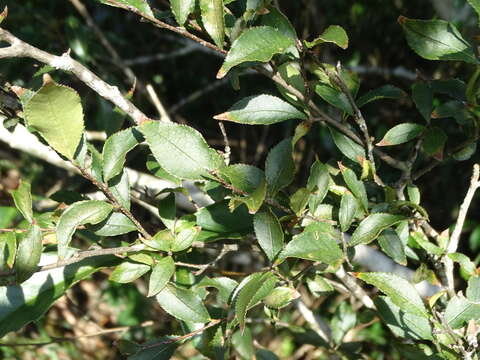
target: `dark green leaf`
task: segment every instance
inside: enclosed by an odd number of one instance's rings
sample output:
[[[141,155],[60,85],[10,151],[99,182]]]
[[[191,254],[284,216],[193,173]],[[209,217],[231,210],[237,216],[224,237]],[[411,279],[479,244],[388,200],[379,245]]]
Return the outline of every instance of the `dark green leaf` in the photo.
[[[286,246],[284,250],[280,253],[279,258],[284,259],[290,257],[300,258],[313,261],[319,261],[331,265],[335,264],[342,259],[343,254],[337,243],[339,239],[339,234],[331,225],[324,223],[313,223],[306,228],[301,234],[295,235],[291,241]]]
[[[248,231],[252,229],[252,217],[244,206],[239,207],[232,212],[229,211],[228,206],[226,202],[222,202],[207,206],[201,209],[195,214],[198,226],[205,230],[208,230],[220,233],[227,233]]]
[[[383,252],[393,259],[396,262],[402,265],[406,265],[407,261],[405,253],[405,247],[400,238],[395,230],[391,229],[385,229],[379,236],[377,240]]]
[[[216,151],[210,148],[200,133],[194,129],[188,126],[156,121],[149,121],[140,126],[140,129],[144,135],[157,162],[169,173],[181,178],[196,180],[201,180],[209,175],[208,171],[218,170],[223,164],[223,159]]]
[[[258,243],[267,256],[270,261],[273,261],[274,259],[282,249],[284,244],[284,234],[281,226],[275,214],[268,208],[255,214],[253,220],[254,228]]]
[[[352,194],[350,191],[346,191],[342,196],[340,204],[339,215],[339,220],[342,233],[348,231],[358,209],[358,202],[356,198]]]
[[[405,92],[397,87],[390,85],[384,85],[384,86],[371,90],[359,98],[356,103],[359,108],[373,101],[384,99],[399,99],[405,97]]]
[[[165,287],[172,276],[175,272],[175,264],[173,259],[171,256],[167,256],[158,261],[157,263],[153,268],[150,276],[147,296],[149,297],[155,295],[159,292]]]
[[[315,92],[324,100],[331,105],[345,112],[350,115],[353,115],[354,111],[350,102],[349,102],[348,98],[344,93],[329,85],[321,83],[318,83],[315,87]]]
[[[317,45],[323,43],[328,42],[333,43],[342,48],[345,49],[348,47],[348,43],[349,41],[348,36],[344,29],[340,26],[336,25],[330,25],[324,32],[311,42],[304,41],[308,48],[312,48]]]
[[[158,211],[160,218],[164,224],[168,229],[172,230],[174,226],[176,217],[176,210],[175,193],[170,193],[165,197],[158,202]]]
[[[0,233],[0,271],[7,271],[12,268],[14,263],[17,249],[16,244],[17,244],[16,237],[14,232],[7,232],[5,233]]]
[[[368,211],[368,199],[364,183],[358,179],[354,171],[348,168],[342,166],[341,169],[342,175],[345,182],[352,193],[358,200],[362,206],[364,211]]]
[[[257,189],[265,178],[265,175],[263,171],[255,166],[243,164],[236,164],[221,168],[220,173],[226,177],[227,181],[237,189],[241,190],[248,193],[251,193]]]
[[[431,60],[444,60],[463,61],[477,65],[478,61],[475,56],[471,45],[465,41],[459,32],[453,24],[442,20],[423,20],[409,19],[400,15],[398,20],[404,31],[409,45],[417,54],[426,59]]]
[[[322,202],[329,190],[330,177],[328,169],[326,165],[317,160],[311,165],[310,172],[307,184],[307,188],[311,191],[315,191],[316,199],[320,204]]]
[[[88,226],[88,230],[92,231],[95,235],[108,237],[122,235],[137,230],[135,224],[127,217],[121,213],[111,213],[106,219],[99,223],[95,225]]]
[[[458,79],[441,79],[435,80],[430,81],[431,86],[434,93],[439,93],[446,94],[455,99],[462,101],[466,101],[466,90],[467,86],[464,82]]]
[[[30,278],[36,271],[41,257],[42,249],[42,239],[43,237],[39,225],[32,225],[29,229],[19,241],[15,262],[15,266],[16,282],[19,284]]]
[[[395,126],[388,131],[385,135],[381,141],[376,144],[378,146],[389,146],[401,144],[409,141],[417,137],[424,131],[425,127],[421,125],[412,123],[404,123]]]
[[[62,214],[58,222],[56,230],[58,245],[58,253],[60,258],[63,259],[67,254],[67,248],[73,235],[77,226],[87,224],[96,224],[102,221],[111,213],[113,206],[110,204],[103,201],[93,200],[87,200],[75,203],[68,207]]]
[[[437,127],[432,127],[427,129],[422,145],[424,150],[426,154],[430,156],[434,156],[442,158],[443,156],[443,150],[447,141],[447,136],[441,128]]]
[[[234,41],[226,57],[224,62],[217,75],[217,78],[223,78],[228,72],[232,68],[242,63],[255,61],[264,62],[270,61],[275,54],[286,52],[287,49],[295,45],[294,39],[285,35],[277,29],[267,26],[253,27],[246,30]]]
[[[16,208],[20,211],[24,218],[30,223],[32,223],[33,219],[32,201],[31,190],[31,185],[27,182],[21,181],[17,189],[11,192]]]
[[[431,85],[427,82],[417,82],[412,85],[412,98],[418,110],[425,120],[429,122],[431,118],[433,109],[433,91]]]
[[[110,136],[105,142],[103,149],[103,173],[104,181],[108,181],[117,175],[121,173],[125,163],[126,154],[134,148],[139,143],[143,141],[143,137],[139,131],[136,128],[132,127],[116,133]]]
[[[202,301],[195,293],[190,290],[174,286],[169,284],[170,285],[165,286],[161,292],[157,294],[156,298],[161,307],[168,313],[179,320],[196,323],[204,323],[210,321],[210,316]]]
[[[143,344],[140,351],[128,357],[128,360],[170,360],[174,354],[175,351],[179,343],[176,340],[177,337],[173,336],[163,336],[165,337],[150,340]]]
[[[288,103],[277,97],[269,95],[263,94],[245,98],[234,104],[227,112],[214,116],[214,119],[236,122],[238,123],[252,125],[267,125],[285,121],[291,119],[299,119],[304,120],[308,117],[296,108]]]
[[[366,154],[364,148],[360,145],[349,138],[345,135],[330,127],[329,129],[335,144],[342,154],[352,161],[357,163],[362,164],[363,160],[366,159]]]
[[[369,273],[358,273],[357,277],[366,282],[376,287],[387,295],[390,300],[402,310],[407,313],[413,314],[421,317],[428,318],[427,311],[423,302],[413,285],[406,280],[396,275],[388,273],[373,272]]]
[[[444,254],[444,250],[436,245],[430,242],[426,236],[422,233],[418,231],[416,231],[411,233],[412,238],[414,239],[417,244],[429,253],[435,255],[440,256]]]
[[[74,159],[77,148],[80,143],[84,129],[83,111],[79,95],[69,87],[57,84],[52,81],[43,85],[37,93],[28,101],[24,107],[25,118],[29,127],[39,132],[49,145],[61,154],[69,159]]]
[[[266,180],[268,185],[269,193],[276,194],[281,189],[289,185],[293,181],[295,170],[295,166],[292,154],[293,149],[292,148],[291,138],[286,138],[269,151],[265,165]]]
[[[406,219],[406,217],[401,215],[395,215],[383,213],[376,213],[370,215],[362,221],[354,232],[348,245],[349,246],[355,246],[359,244],[367,244],[376,239],[382,231],[399,222]]]
[[[271,27],[277,29],[284,35],[291,38],[291,39],[296,40],[297,36],[295,29],[287,17],[282,13],[275,7],[268,7],[268,13],[264,15],[259,19],[260,25]],[[297,54],[296,48],[293,54]]]
[[[150,270],[150,266],[148,265],[126,261],[124,261],[114,269],[114,271],[109,275],[109,280],[120,283],[128,283],[133,281],[139,278]]]
[[[118,259],[112,256],[99,256],[80,261],[74,264],[45,271],[35,273],[31,278],[19,285],[0,287],[0,302],[2,305],[0,308],[0,338],[11,331],[15,331],[27,324],[40,318],[50,307],[57,299],[64,295],[65,292],[78,281],[83,279],[106,266],[112,266],[118,263]],[[52,259],[52,264],[56,261]]]
[[[290,201],[290,207],[294,212],[297,216],[300,216],[304,210],[308,203],[311,194],[309,190],[306,188],[301,187],[303,188],[300,188],[291,196]]]

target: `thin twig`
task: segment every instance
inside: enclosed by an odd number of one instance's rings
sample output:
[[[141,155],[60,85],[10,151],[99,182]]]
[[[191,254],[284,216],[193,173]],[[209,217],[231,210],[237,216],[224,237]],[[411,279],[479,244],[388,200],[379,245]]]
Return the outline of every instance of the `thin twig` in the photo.
[[[445,272],[447,280],[447,284],[448,290],[451,296],[455,295],[454,274],[454,268],[453,261],[447,255],[456,252],[459,242],[460,237],[466,217],[469,208],[476,190],[480,187],[480,166],[476,163],[474,166],[469,188],[462,204],[460,208],[454,230],[447,245],[446,254],[443,258],[443,262],[445,266]]]
[[[375,309],[375,306],[372,300],[359,284],[357,282],[355,278],[349,274],[345,272],[345,271],[342,265],[335,273],[335,274],[350,291],[350,293],[358,299],[365,306],[370,309]]]

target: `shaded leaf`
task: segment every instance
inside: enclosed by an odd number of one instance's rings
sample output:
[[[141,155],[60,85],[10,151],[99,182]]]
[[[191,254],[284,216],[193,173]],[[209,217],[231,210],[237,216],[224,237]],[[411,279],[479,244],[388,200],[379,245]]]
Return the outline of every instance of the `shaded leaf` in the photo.
[[[175,264],[173,258],[170,256],[166,256],[157,262],[157,263],[153,268],[150,276],[147,296],[149,297],[155,295],[159,292],[165,287],[172,276],[175,272]]]
[[[447,136],[441,128],[437,127],[431,127],[427,129],[422,145],[423,149],[427,155],[431,156],[435,156],[437,158],[443,158],[443,150],[447,141]]]
[[[12,191],[11,193],[16,207],[27,221],[31,224],[33,221],[32,199],[31,192],[31,185],[27,182],[21,181],[17,189]]]
[[[425,120],[429,122],[431,118],[433,109],[433,91],[431,85],[427,82],[421,81],[416,83],[412,85],[412,98],[418,110]]]
[[[382,231],[399,222],[406,219],[406,217],[401,215],[395,215],[383,213],[376,213],[370,215],[362,221],[354,232],[347,246],[355,246],[359,244],[367,244],[376,239]]]
[[[171,193],[159,201],[157,207],[159,216],[161,220],[168,229],[172,230],[174,226],[176,218],[176,210],[175,193]]]
[[[306,188],[301,187],[290,197],[290,207],[294,212],[297,216],[300,216],[306,207],[308,203],[311,194],[309,190]]]
[[[103,201],[93,200],[87,200],[83,201],[77,202],[68,207],[62,214],[57,224],[56,233],[58,244],[58,253],[60,258],[63,259],[67,254],[67,248],[75,231],[77,226],[87,224],[96,224],[102,221],[110,214],[113,209],[112,205]]]
[[[258,243],[267,256],[270,261],[273,261],[274,259],[282,249],[284,244],[284,234],[281,226],[275,214],[268,208],[255,214],[253,220],[254,228]]]
[[[297,35],[294,27],[291,23],[289,19],[275,7],[268,7],[268,13],[262,16],[259,20],[260,25],[271,27],[277,29],[282,34],[295,40],[297,39]],[[294,50],[292,50],[294,54],[298,54],[298,52],[295,48]]]
[[[321,203],[327,194],[329,189],[329,185],[331,178],[328,169],[326,165],[317,160],[311,165],[310,172],[307,182],[307,189],[311,191],[315,191],[316,198],[316,202]]]
[[[224,62],[217,75],[217,78],[223,78],[228,72],[232,68],[242,63],[256,61],[263,62],[267,62],[271,60],[275,54],[284,53],[287,49],[295,44],[293,39],[285,35],[277,29],[267,26],[255,27],[247,29],[232,43],[230,51],[228,52]]]
[[[242,164],[235,164],[233,165],[227,166],[221,169],[220,173],[227,178],[228,182],[236,188],[248,193],[251,193],[257,189],[261,184],[265,177],[264,171],[252,165]]]
[[[303,120],[307,118],[305,114],[293,106],[279,98],[271,95],[262,94],[245,98],[234,104],[227,112],[214,116],[214,119],[221,120],[230,121],[243,124],[254,125],[267,125],[285,121],[291,119],[299,119]]]
[[[422,300],[413,285],[406,280],[394,274],[377,272],[372,272],[368,273],[358,273],[356,276],[362,280],[376,287],[387,295],[390,300],[402,310],[408,313],[416,315],[421,317],[428,318],[428,313]]]
[[[99,223],[86,227],[91,231],[98,236],[106,236],[106,237],[122,235],[137,230],[135,224],[127,217],[121,213],[111,213],[107,218]]]
[[[329,130],[332,136],[333,141],[342,154],[352,161],[357,163],[362,164],[363,160],[366,159],[366,154],[364,148],[360,145],[349,138],[345,135],[330,127],[329,126]]]
[[[148,265],[132,262],[124,261],[113,270],[109,277],[109,280],[120,283],[128,283],[133,281],[139,278],[150,270],[150,266]]]
[[[295,166],[292,154],[293,149],[292,147],[291,138],[286,138],[270,150],[267,156],[265,167],[265,172],[269,193],[276,194],[281,189],[289,185],[293,181],[295,170]]]
[[[196,323],[204,323],[210,320],[209,314],[202,301],[193,291],[178,287],[169,284],[164,287],[162,291],[156,295],[156,298],[161,307],[168,313],[179,320]]]
[[[218,289],[218,294],[219,300],[225,304],[229,302],[231,294],[238,285],[238,284],[235,280],[225,277],[216,277],[212,278],[204,277],[195,287],[212,287]]]
[[[363,210],[368,211],[368,198],[365,187],[364,183],[358,179],[354,171],[341,165],[341,170],[343,178],[349,189],[352,193],[358,200],[363,208]]]
[[[140,126],[140,130],[144,135],[149,146],[155,158],[162,168],[171,174],[181,178],[196,180],[201,180],[209,175],[207,171],[212,171],[220,168],[223,164],[223,159],[216,151],[210,148],[200,133],[191,127],[170,123],[149,121]]]
[[[142,13],[147,15],[151,17],[155,17],[154,16],[151,9],[148,4],[147,0],[115,0],[117,1],[121,4],[128,6],[130,6],[138,10]],[[112,6],[117,7],[116,5],[108,0],[97,0],[104,4]],[[184,0],[178,0],[181,1],[186,1]]]
[[[348,231],[358,209],[358,203],[357,199],[353,196],[351,192],[347,191],[342,195],[340,204],[339,215],[339,219],[341,231],[344,232]]]
[[[480,18],[480,0],[467,0],[469,4],[470,4]]]
[[[396,262],[402,265],[406,265],[407,261],[405,253],[405,247],[400,238],[395,230],[391,229],[385,229],[379,236],[377,240],[383,252],[386,254]]]
[[[405,92],[397,87],[390,85],[386,85],[369,91],[358,99],[356,103],[359,108],[373,101],[384,99],[399,99],[406,96]]]
[[[29,127],[38,131],[51,147],[70,160],[74,159],[77,148],[80,143],[84,129],[83,111],[79,95],[72,88],[57,84],[52,81],[42,86],[28,102],[24,105],[24,112],[25,118]]]
[[[14,263],[17,249],[17,244],[16,237],[14,232],[8,232],[4,233],[0,233],[0,271],[7,271],[12,268]]]
[[[128,360],[169,360],[173,355],[175,351],[179,344],[175,336],[166,336],[159,338],[150,340],[141,345],[141,349],[136,353],[128,357]]]
[[[16,252],[15,267],[16,282],[20,284],[31,277],[37,269],[41,257],[42,249],[42,241],[43,237],[39,225],[32,225],[19,241],[18,247]]]
[[[395,126],[388,131],[387,132],[381,141],[376,144],[378,146],[389,146],[401,144],[409,141],[417,137],[424,131],[425,127],[421,125],[412,123],[404,123]]]
[[[409,19],[400,15],[398,20],[405,33],[408,44],[417,54],[426,59],[431,60],[444,60],[463,61],[474,64],[478,63],[471,46],[461,35],[453,24],[442,20],[423,20]]]
[[[227,204],[224,200],[224,202],[216,203],[200,209],[195,215],[196,217],[197,225],[203,229],[220,233],[243,232],[252,230],[252,215],[250,215],[244,206],[239,207],[232,212],[230,212]]]
[[[318,83],[315,87],[315,92],[324,100],[331,105],[345,112],[350,115],[354,115],[354,111],[350,102],[345,94],[332,86],[322,83]]]

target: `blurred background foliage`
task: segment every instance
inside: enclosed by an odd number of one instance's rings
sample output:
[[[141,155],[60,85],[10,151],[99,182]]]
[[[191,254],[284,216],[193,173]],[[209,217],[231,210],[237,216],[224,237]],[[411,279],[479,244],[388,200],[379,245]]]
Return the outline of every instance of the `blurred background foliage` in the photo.
[[[360,95],[371,89],[387,84],[395,85],[409,93],[416,76],[438,79],[458,78],[467,81],[474,70],[472,65],[452,62],[436,62],[424,60],[411,51],[397,22],[398,15],[420,19],[440,18],[454,22],[468,41],[478,43],[477,18],[465,0],[277,0],[278,5],[293,23],[300,37],[311,40],[329,25],[338,24],[345,28],[350,38],[349,49],[343,50],[334,46],[322,46],[318,57],[323,61],[334,64],[338,61],[359,75],[361,82]],[[253,94],[278,92],[273,84],[258,74],[246,74],[240,78],[240,90],[234,90],[228,80],[216,80],[215,75],[223,60],[218,55],[187,40],[139,21],[138,17],[118,9],[100,5],[96,0],[82,0],[94,21],[119,54],[124,63],[132,68],[139,84],[151,83],[174,121],[188,124],[200,130],[212,146],[223,149],[223,139],[217,123],[211,116],[224,111],[239,99]],[[163,323],[169,320],[154,302],[144,299],[135,286],[107,283],[105,274],[99,273],[91,280],[79,284],[61,301],[52,308],[39,327],[31,323],[17,340],[43,336],[42,331],[48,331],[50,336],[64,337],[75,333],[74,328],[85,326],[93,322],[105,327],[132,326],[153,319],[155,325],[130,329],[122,337],[139,341],[163,334]],[[85,20],[69,0],[0,0],[0,7],[9,6],[9,16],[3,26],[20,38],[39,48],[59,55],[71,48],[72,55],[109,83],[116,85],[126,94],[132,87],[132,82],[105,49]],[[21,176],[32,183],[32,189],[38,200],[61,188],[85,193],[92,189],[81,179],[29,156],[15,151],[0,142],[0,228],[17,226],[18,217],[7,191],[16,187]],[[418,184],[422,194],[422,203],[437,229],[444,229],[452,225],[466,190],[473,163],[479,161],[478,153],[465,162],[447,161],[423,177]],[[294,123],[289,121],[267,127],[246,126],[230,123],[225,124],[232,148],[232,162],[262,164],[268,149],[293,131]],[[114,359],[119,357],[111,344],[117,335],[81,339],[74,343],[64,342],[41,347],[0,348],[3,358],[42,359]],[[88,130],[112,132],[128,124],[123,116],[113,111],[112,106],[70,75],[56,71],[51,74],[56,81],[72,86],[82,95]],[[422,122],[410,99],[400,101],[385,100],[368,105],[363,110],[371,132],[378,141],[388,129],[401,122]],[[317,155],[324,162],[341,160],[327,130],[318,125],[298,144],[296,157],[298,170],[297,185],[306,182],[307,170]],[[1,59],[0,64],[0,81],[35,89],[41,86],[41,76],[36,75],[42,66],[28,59]],[[371,359],[398,358],[394,352],[389,355],[388,333],[379,323],[358,332],[372,345]],[[477,202],[472,205],[465,235],[470,241],[462,241],[459,251],[475,256],[480,248],[480,206]],[[297,353],[302,340],[283,333],[281,327],[275,332],[264,334],[262,344],[274,343],[282,357],[303,358]],[[133,102],[153,118],[159,116],[140,85],[133,94]],[[145,154],[139,148],[129,155],[129,166],[145,171]],[[150,0],[151,6],[157,10],[156,15],[172,19],[168,11],[168,1]],[[456,128],[452,118],[434,120],[443,128]],[[383,166],[380,170],[385,179],[397,176],[394,169]],[[197,359],[187,346],[179,357]],[[334,308],[340,299],[331,299],[321,306]],[[149,220],[149,215],[136,208],[143,218]],[[152,220],[152,229],[159,225]]]

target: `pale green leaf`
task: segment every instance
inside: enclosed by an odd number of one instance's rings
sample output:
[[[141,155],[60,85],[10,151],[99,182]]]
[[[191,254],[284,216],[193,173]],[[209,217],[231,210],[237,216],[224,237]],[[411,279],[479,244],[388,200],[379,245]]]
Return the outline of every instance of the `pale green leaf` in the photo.
[[[313,223],[306,228],[301,234],[295,235],[280,254],[279,258],[284,259],[290,257],[300,258],[313,261],[319,261],[331,265],[335,264],[342,259],[343,254],[337,243],[339,239],[339,233],[330,224],[324,223]]]
[[[476,58],[472,47],[461,35],[453,24],[442,20],[423,20],[409,19],[400,15],[398,20],[405,33],[408,44],[417,54],[426,59],[431,60],[445,60],[462,61],[474,64],[479,64]]]
[[[300,297],[300,293],[294,288],[283,286],[274,289],[264,300],[265,305],[270,308],[276,309],[280,309],[286,306],[296,299]]]
[[[175,272],[175,264],[173,258],[170,256],[166,256],[157,262],[157,263],[153,268],[150,276],[147,297],[153,296],[160,292],[167,284],[170,279]]]
[[[39,132],[41,136],[45,139],[50,146],[68,159],[73,159],[81,140],[84,129],[83,111],[80,96],[71,88],[51,82],[48,82],[40,88],[30,100],[25,104],[24,109],[25,118],[29,127]]]
[[[95,235],[108,237],[122,235],[137,230],[135,224],[127,217],[121,213],[112,212],[106,219],[94,225],[88,226],[88,230],[92,231]]]
[[[284,244],[284,234],[281,226],[275,214],[267,207],[265,210],[257,212],[254,216],[253,220],[255,233],[258,243],[267,256],[270,261],[273,261],[274,259],[282,249]]]
[[[210,316],[201,299],[193,291],[178,287],[168,284],[157,294],[156,298],[161,307],[168,313],[179,320],[196,323],[205,323],[210,320]]]
[[[208,176],[210,171],[218,170],[223,164],[223,159],[215,150],[210,148],[200,133],[191,127],[170,123],[149,121],[140,126],[140,130],[144,135],[149,146],[155,158],[162,168],[171,174],[181,178],[196,180],[201,180]]]
[[[404,123],[395,126],[388,131],[387,132],[381,141],[376,144],[378,146],[389,146],[401,144],[409,141],[419,136],[424,131],[425,127],[421,125],[413,123]]]
[[[376,213],[370,215],[361,222],[354,232],[347,246],[355,246],[361,244],[367,244],[371,242],[377,238],[382,231],[399,222],[406,219],[406,217],[401,215],[397,215],[382,213]]]
[[[108,181],[120,173],[124,167],[126,154],[134,148],[139,143],[143,141],[143,137],[139,131],[133,127],[118,132],[110,136],[105,142],[103,149],[103,173],[104,181]]]
[[[21,181],[17,189],[11,192],[16,208],[20,211],[24,218],[31,224],[33,220],[32,199],[31,190],[31,185],[27,182]]]
[[[60,258],[63,259],[67,254],[67,248],[78,225],[91,224],[96,224],[106,219],[113,209],[112,205],[103,201],[93,200],[86,200],[84,201],[76,202],[67,208],[62,214],[57,224],[56,233],[58,244],[58,253]]]
[[[40,260],[42,251],[42,242],[43,236],[40,227],[37,225],[32,225],[19,241],[18,247],[16,252],[15,267],[16,282],[19,284],[30,278],[34,274],[38,267],[38,264]]]
[[[150,270],[150,266],[145,264],[137,263],[128,261],[124,261],[113,270],[109,277],[109,280],[120,283],[128,283],[133,281],[139,278]]]
[[[247,193],[251,193],[255,191],[261,184],[265,177],[265,173],[260,169],[256,167],[251,165],[241,164],[235,164],[222,168],[220,171],[221,174],[226,177],[227,181],[237,189],[241,190]]]
[[[358,273],[356,276],[362,280],[374,286],[387,295],[390,300],[402,310],[407,313],[413,314],[422,317],[428,318],[428,314],[422,299],[413,285],[405,279],[393,274],[377,272],[372,272],[368,273]]]
[[[272,148],[267,156],[265,167],[266,180],[268,185],[269,193],[276,194],[281,189],[289,185],[294,180],[295,166],[292,154],[293,149],[292,147],[291,138],[287,138],[282,141],[273,148]]]
[[[218,289],[218,296],[219,300],[225,304],[229,302],[231,294],[238,285],[238,284],[235,280],[225,277],[215,277],[211,278],[205,277],[195,286],[199,288],[204,287],[212,287]]]
[[[480,319],[480,303],[471,301],[463,297],[457,296],[452,297],[446,307],[444,316],[449,325],[453,329],[457,329],[463,326],[471,320],[476,320]]]
[[[229,70],[236,66],[245,62],[267,62],[271,60],[275,54],[284,53],[287,49],[295,44],[294,39],[287,36],[277,29],[267,26],[253,27],[246,30],[234,41],[226,57],[224,62],[217,75],[217,78],[222,78],[227,74]]]
[[[221,49],[223,49],[224,40],[225,34],[224,13],[223,4],[223,0],[199,0],[200,11],[202,24],[209,36],[213,39],[215,44]]]
[[[170,0],[170,3],[171,9],[174,15],[177,22],[180,26],[184,25],[190,13],[194,10],[195,0]]]
[[[0,233],[0,271],[7,271],[12,268],[15,258],[16,254],[17,246],[16,236],[14,232],[7,232],[3,233]]]
[[[472,276],[468,281],[468,285],[466,291],[466,296],[468,300],[475,302],[480,302],[480,277],[478,276]]]
[[[324,32],[311,42],[304,41],[308,48],[312,48],[317,45],[326,42],[333,43],[345,50],[348,46],[349,41],[348,36],[344,29],[340,26],[336,25],[330,25]]]
[[[455,252],[457,253],[450,253],[449,252],[448,257],[455,262],[459,263],[460,266],[462,270],[466,272],[469,276],[472,276],[476,274],[476,268],[475,263],[472,262],[469,257],[461,253]]]
[[[234,122],[243,124],[254,125],[267,125],[285,121],[291,119],[299,119],[303,120],[307,118],[305,114],[293,106],[279,98],[271,95],[262,94],[245,98],[234,104],[227,112],[214,116],[214,119]]]
[[[11,331],[15,331],[27,324],[40,318],[50,307],[59,298],[74,284],[106,266],[112,266],[119,262],[115,256],[99,256],[79,261],[80,262],[46,271],[38,272],[20,285],[6,286],[0,287],[0,338]],[[53,257],[49,263],[55,263],[56,257]]]

